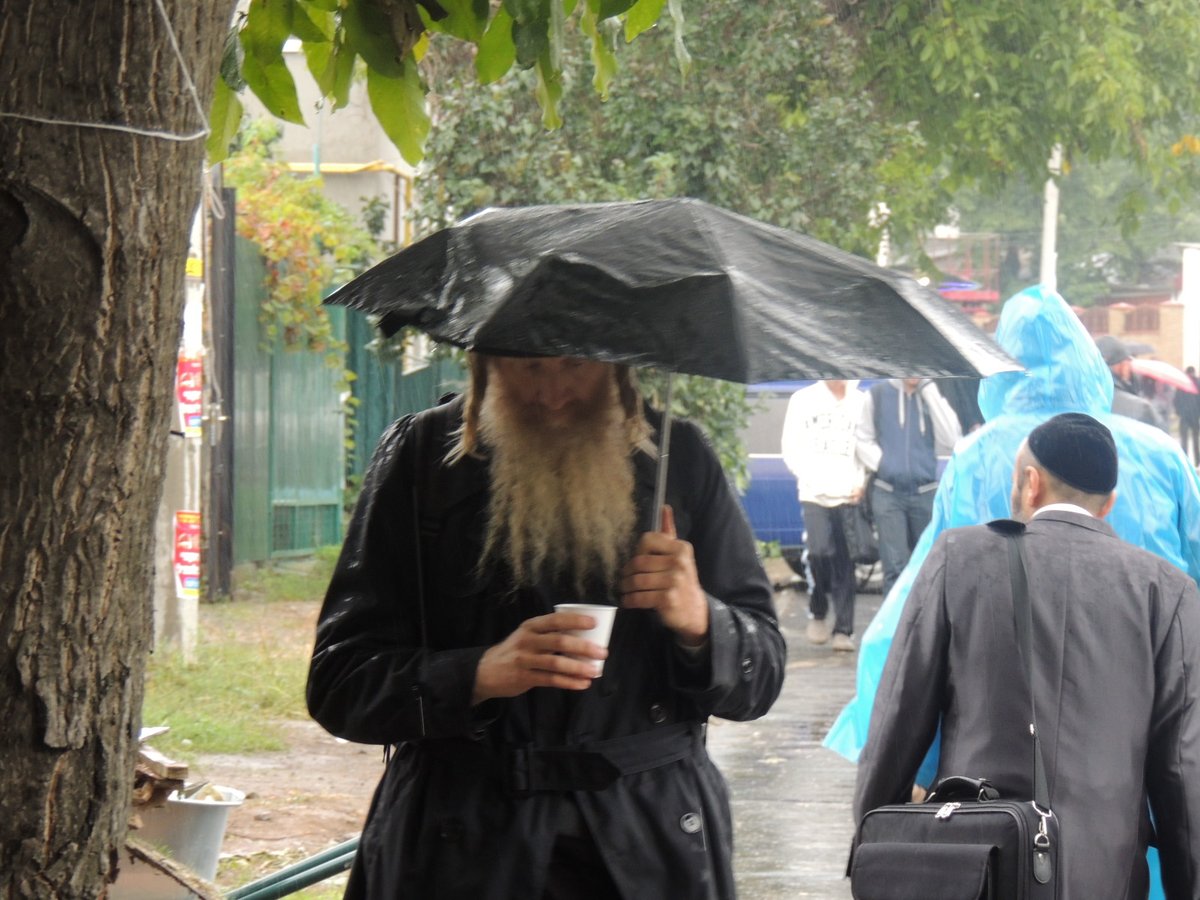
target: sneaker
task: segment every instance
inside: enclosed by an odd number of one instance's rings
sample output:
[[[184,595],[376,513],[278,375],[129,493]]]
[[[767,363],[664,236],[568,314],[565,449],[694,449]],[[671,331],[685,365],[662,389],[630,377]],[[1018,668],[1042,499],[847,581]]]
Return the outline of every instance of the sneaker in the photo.
[[[809,642],[816,645],[824,644],[829,641],[832,629],[826,620],[813,618],[809,621],[806,627],[806,636]]]
[[[832,636],[831,650],[845,652],[853,652],[857,648],[853,639],[849,634],[837,633]]]

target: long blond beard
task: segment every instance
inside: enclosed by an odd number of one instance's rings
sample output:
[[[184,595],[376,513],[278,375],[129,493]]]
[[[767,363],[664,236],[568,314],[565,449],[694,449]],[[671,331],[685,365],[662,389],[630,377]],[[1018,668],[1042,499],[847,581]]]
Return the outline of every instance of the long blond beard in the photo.
[[[496,555],[507,561],[518,585],[529,586],[569,574],[580,592],[591,577],[611,586],[631,546],[635,522],[634,471],[629,435],[613,386],[611,401],[597,412],[560,429],[529,421],[513,409],[499,384],[492,381],[480,411],[480,434],[490,457],[491,494],[483,559]]]

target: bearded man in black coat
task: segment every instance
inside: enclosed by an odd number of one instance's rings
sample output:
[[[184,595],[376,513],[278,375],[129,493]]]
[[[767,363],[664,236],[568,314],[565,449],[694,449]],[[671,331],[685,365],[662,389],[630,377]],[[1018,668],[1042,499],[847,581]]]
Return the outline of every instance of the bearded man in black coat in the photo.
[[[1024,544],[1032,622],[1032,686],[1027,681],[1016,636],[1005,536],[985,526],[950,529],[939,537],[914,582],[884,669],[858,771],[855,811],[858,820],[873,807],[908,800],[916,772],[941,722],[942,739],[938,776],[963,775],[989,779],[1005,798],[1028,800],[1033,796],[1034,747],[1030,719],[1032,689],[1052,811],[1060,819],[1059,900],[1132,900],[1148,896],[1147,843],[1156,838],[1167,899],[1190,900],[1200,892],[1200,594],[1193,579],[1161,558],[1119,539],[1103,520],[1115,500],[1118,455],[1107,427],[1081,413],[1064,413],[1036,427],[1019,450],[1013,475],[1012,516],[1025,524]]]
[[[380,441],[320,615],[308,684],[309,711],[331,733],[354,741],[395,746],[368,815],[347,894],[354,897],[521,898],[732,898],[731,823],[726,786],[704,749],[704,726],[710,715],[745,721],[765,714],[781,689],[786,654],[768,584],[742,511],[714,454],[694,425],[674,425],[663,522],[639,535],[652,510],[657,415],[645,409],[627,368],[579,359],[474,356],[466,396],[396,423]],[[567,632],[589,626],[591,617],[553,610],[562,601],[619,604],[608,650]]]

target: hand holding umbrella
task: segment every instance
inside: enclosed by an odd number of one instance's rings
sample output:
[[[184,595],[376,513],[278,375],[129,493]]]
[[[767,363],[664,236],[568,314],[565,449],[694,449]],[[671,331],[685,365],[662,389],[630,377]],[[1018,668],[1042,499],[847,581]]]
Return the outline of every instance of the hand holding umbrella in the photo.
[[[672,508],[668,505],[662,509],[662,531],[643,533],[633,556],[623,569],[619,586],[624,608],[656,610],[665,625],[675,633],[679,644],[698,648],[706,641],[709,628],[708,601],[699,581],[692,544],[677,538]]]

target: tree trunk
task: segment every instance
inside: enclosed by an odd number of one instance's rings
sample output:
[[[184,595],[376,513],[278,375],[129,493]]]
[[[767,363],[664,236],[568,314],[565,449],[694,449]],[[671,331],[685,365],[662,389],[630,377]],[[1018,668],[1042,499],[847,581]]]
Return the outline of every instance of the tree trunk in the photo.
[[[203,126],[156,0],[46,0],[12,5],[0,19],[0,407],[4,451],[0,468],[0,793],[0,897],[102,897],[115,873],[127,823],[151,623],[152,539],[161,479],[182,307],[188,234],[200,191],[204,140],[176,140],[89,127],[98,122],[179,134],[195,133]],[[196,3],[163,0],[182,54],[206,110],[233,1]],[[12,114],[58,120],[53,124],[30,121]]]

